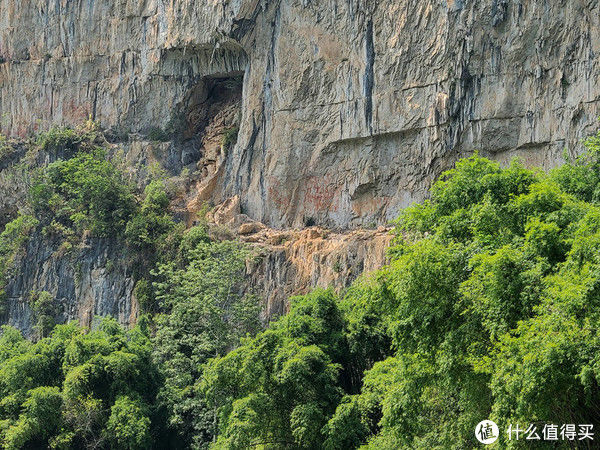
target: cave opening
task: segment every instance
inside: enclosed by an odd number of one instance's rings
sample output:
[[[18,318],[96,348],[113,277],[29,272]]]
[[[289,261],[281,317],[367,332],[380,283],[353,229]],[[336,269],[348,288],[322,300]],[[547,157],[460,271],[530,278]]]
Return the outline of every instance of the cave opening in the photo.
[[[203,77],[198,83],[191,88],[182,108],[183,117],[180,117],[180,139],[187,151],[183,153],[189,156],[182,161],[184,165],[196,163],[196,169],[200,171],[203,177],[209,176],[215,172],[226,153],[237,141],[241,114],[242,92],[244,72],[236,72],[224,74],[217,74]]]
[[[177,150],[176,156],[179,160],[177,171],[181,174],[185,168],[185,191],[176,201],[175,209],[181,212],[183,220],[191,225],[197,219],[197,215],[207,204],[214,206],[215,196],[218,197],[219,183],[222,178],[228,155],[236,144],[241,120],[242,98],[244,71],[219,72],[219,73],[199,78],[179,105],[174,136]]]
[[[229,128],[239,126],[239,117],[241,109],[243,78],[243,73],[235,72],[224,76],[218,75],[204,77],[190,92],[187,99],[185,111],[185,126],[183,130],[183,139],[188,140],[203,135],[210,138]]]

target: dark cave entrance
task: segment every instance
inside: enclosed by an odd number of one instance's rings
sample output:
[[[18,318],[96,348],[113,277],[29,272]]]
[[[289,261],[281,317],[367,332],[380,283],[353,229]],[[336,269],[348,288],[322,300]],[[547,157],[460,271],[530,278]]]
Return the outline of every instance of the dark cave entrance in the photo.
[[[235,72],[224,76],[217,75],[205,77],[191,90],[186,102],[185,115],[185,125],[182,136],[185,141],[203,134],[239,126],[239,117],[241,109],[243,78],[243,72]]]
[[[169,150],[169,158],[172,168],[171,173],[180,176],[181,188],[172,206],[181,213],[183,219],[190,225],[197,219],[197,214],[207,206],[222,201],[223,186],[221,184],[227,163],[237,141],[241,121],[244,75],[248,68],[246,55],[242,48],[234,44],[224,43],[216,48],[188,52],[172,52],[167,66],[182,68],[179,73],[185,72],[186,67],[188,75],[183,95],[178,102],[167,127],[174,132],[169,133],[173,138]]]
[[[181,109],[179,138],[183,148],[182,159],[183,167],[195,163],[193,171],[197,170],[202,178],[208,177],[216,172],[227,153],[237,141],[241,114],[242,92],[244,72],[232,72],[225,74],[219,74],[203,77],[188,93]]]

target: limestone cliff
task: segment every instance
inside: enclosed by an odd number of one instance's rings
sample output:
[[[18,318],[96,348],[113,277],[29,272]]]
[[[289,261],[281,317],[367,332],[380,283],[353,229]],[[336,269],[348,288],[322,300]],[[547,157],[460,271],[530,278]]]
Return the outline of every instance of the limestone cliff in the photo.
[[[90,117],[100,122],[117,151],[123,151],[133,177],[142,185],[154,162],[182,181],[182,192],[175,207],[189,224],[205,202],[217,205],[239,198],[239,215],[277,229],[319,226],[337,230],[384,225],[408,204],[423,199],[433,178],[459,158],[477,150],[504,163],[518,155],[529,165],[548,167],[561,163],[564,149],[576,154],[579,141],[597,128],[600,111],[600,8],[598,0],[555,2],[543,0],[332,0],[325,2],[305,0],[169,0],[23,0],[0,1],[0,130],[7,135],[23,137],[56,124],[74,125]],[[291,292],[328,281],[340,286],[356,275],[363,259],[371,258],[370,241],[360,238],[345,248],[356,249],[355,269],[326,276],[317,261],[333,250],[323,243],[319,252],[275,248],[262,267],[262,285],[270,292]],[[113,294],[111,312],[127,321],[132,309],[126,274],[108,290],[101,286],[110,276],[97,276],[83,296],[100,299]],[[14,212],[22,187],[11,185],[7,162],[0,170],[2,220]],[[59,263],[44,259],[47,269],[39,283],[65,295],[76,295],[77,285],[59,288],[50,281]],[[89,270],[99,270],[112,250],[108,242],[90,250]],[[277,274],[275,266],[288,267],[299,253],[315,261],[308,274],[297,268]],[[43,243],[30,250],[32,261],[44,254]],[[226,136],[233,145],[221,145]]]
[[[461,155],[479,149],[502,160],[521,154],[530,164],[549,166],[559,162],[565,146],[573,151],[580,139],[595,128],[600,111],[600,70],[597,56],[600,51],[600,10],[597,0],[558,2],[535,0],[363,1],[250,0],[170,1],[159,0],[65,1],[28,0],[23,2],[3,1],[0,6],[0,105],[3,132],[21,135],[52,123],[75,123],[91,115],[105,127],[128,135],[170,126],[187,139],[203,130],[202,106],[212,79],[243,76],[239,143],[222,161],[223,169],[209,191],[201,193],[217,203],[239,193],[245,214],[274,226],[303,226],[308,223],[344,228],[373,222],[384,223],[406,205],[423,197],[433,176]]]
[[[56,321],[61,324],[76,319],[83,325],[90,325],[95,317],[109,315],[115,317],[123,324],[135,323],[137,312],[137,304],[132,297],[134,285],[134,279],[123,255],[122,248],[115,242],[109,239],[93,239],[84,241],[73,255],[61,253],[54,242],[50,241],[39,235],[34,235],[30,239],[24,252],[17,262],[17,267],[6,288],[6,308],[3,322],[14,326],[28,333],[31,332],[34,322],[29,300],[31,293],[45,291],[50,293],[57,304]]]

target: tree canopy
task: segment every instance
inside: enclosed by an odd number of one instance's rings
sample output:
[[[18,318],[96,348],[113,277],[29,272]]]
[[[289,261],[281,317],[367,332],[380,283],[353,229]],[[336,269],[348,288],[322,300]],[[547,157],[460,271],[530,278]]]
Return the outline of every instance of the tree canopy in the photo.
[[[460,161],[434,184],[429,201],[406,209],[398,220],[388,267],[356,282],[340,300],[326,290],[293,299],[290,313],[232,352],[208,362],[202,387],[208,401],[219,410],[219,435],[215,447],[238,448],[261,446],[268,448],[471,448],[478,445],[473,431],[477,423],[490,417],[503,427],[517,423],[592,424],[600,420],[600,290],[600,226],[598,137],[587,141],[588,154],[549,173],[526,169],[517,160],[506,168],[477,155]],[[523,445],[501,433],[500,445],[511,448]]]
[[[260,300],[243,286],[248,248],[235,241],[212,241],[203,223],[184,232],[168,212],[169,199],[162,180],[154,180],[139,197],[120,181],[122,173],[100,153],[84,147],[69,134],[67,141],[75,147],[69,160],[52,163],[33,187],[33,197],[49,200],[51,208],[15,219],[0,236],[0,283],[33,229],[53,223],[102,235],[113,231],[144,259],[135,291],[144,312],[135,328],[127,332],[109,318],[87,331],[73,324],[54,326],[51,295],[45,292],[30,294],[37,320],[35,342],[25,340],[16,329],[4,327],[0,339],[0,437],[5,448],[222,448],[226,449],[475,448],[474,425],[489,417],[504,430],[511,424],[599,424],[600,416],[600,134],[586,141],[587,154],[547,173],[530,169],[515,161],[506,167],[477,155],[461,160],[434,183],[429,200],[406,209],[397,220],[388,265],[359,279],[342,294],[320,289],[291,299],[289,313],[271,322],[265,330],[258,321]],[[499,447],[520,448],[524,444],[500,434]],[[114,194],[123,201],[111,203],[102,197]],[[55,136],[46,143],[50,149],[62,140]],[[577,441],[582,448],[593,447],[593,441]]]

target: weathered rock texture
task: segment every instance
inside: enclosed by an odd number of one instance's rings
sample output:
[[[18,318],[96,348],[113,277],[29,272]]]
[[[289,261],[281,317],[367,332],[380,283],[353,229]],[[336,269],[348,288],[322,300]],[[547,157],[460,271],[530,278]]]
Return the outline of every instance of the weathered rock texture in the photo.
[[[343,232],[337,232],[319,227],[311,227],[301,230],[296,229],[280,230],[270,228],[259,222],[254,221],[244,214],[240,214],[240,203],[237,195],[213,210],[206,217],[214,224],[213,233],[223,227],[231,231],[231,235],[255,249],[254,256],[247,260],[246,269],[247,286],[262,297],[264,308],[264,317],[268,319],[287,312],[289,296],[305,294],[314,287],[329,288],[341,292],[362,274],[366,275],[382,267],[388,258],[386,253],[393,238],[392,230],[383,226],[376,229],[360,229]]]
[[[315,287],[328,288],[341,292],[362,274],[367,274],[381,267],[386,259],[386,252],[392,238],[389,230],[382,227],[377,230],[357,230],[346,233],[336,233],[320,228],[313,227],[300,231],[282,231],[262,229],[251,236],[242,237],[246,242],[251,242],[259,248],[263,256],[247,261],[247,274],[250,285],[264,296],[264,314],[266,319],[286,313],[289,306],[289,296],[305,294]]]
[[[580,151],[579,141],[596,130],[600,113],[600,7],[598,0],[327,0],[104,0],[1,0],[0,5],[0,130],[7,135],[24,136],[54,124],[75,125],[89,117],[98,120],[124,154],[133,178],[143,185],[155,162],[183,182],[176,209],[190,225],[206,202],[225,205],[215,212],[224,215],[236,209],[235,227],[246,240],[264,243],[277,233],[257,223],[276,228],[317,226],[344,229],[385,224],[404,207],[425,197],[432,179],[457,159],[476,150],[504,162],[518,155],[529,165],[548,167],[561,163],[565,147],[572,156]],[[267,256],[248,273],[266,293],[271,313],[285,310],[284,297],[316,285],[344,286],[364,268],[382,264],[385,238],[374,232],[307,237],[294,231],[288,244],[270,244]],[[126,270],[108,273],[106,267],[113,248],[109,242],[95,242],[80,260],[87,277],[76,284],[75,273],[42,242],[31,241],[23,261],[25,274],[11,282],[11,321],[29,321],[23,310],[28,289],[43,289],[64,300],[66,318],[108,312],[127,322],[132,313],[131,284]],[[25,190],[10,183],[14,175],[7,167],[0,167],[0,210],[2,223],[14,213]],[[240,126],[236,144],[231,137]]]
[[[208,194],[215,203],[239,193],[243,211],[253,218],[277,227],[316,224],[342,228],[387,221],[406,205],[423,197],[432,178],[456,159],[477,149],[503,161],[519,154],[530,164],[550,166],[560,161],[564,147],[576,153],[579,140],[594,130],[600,111],[600,11],[597,0],[550,1],[544,0],[382,0],[378,1],[232,0],[195,2],[190,0],[6,1],[0,3],[0,105],[3,132],[21,135],[52,123],[76,123],[91,115],[105,127],[127,133],[171,126],[188,139],[199,94],[212,77],[236,77],[244,73],[241,126],[238,143],[227,156]]]
[[[135,323],[137,316],[137,303],[132,297],[134,281],[121,245],[116,241],[108,239],[86,239],[79,248],[74,249],[68,253],[61,251],[60,243],[36,234],[30,238],[28,244],[15,263],[15,267],[6,287],[6,306],[2,322],[12,325],[30,334],[35,322],[30,303],[31,294],[43,291],[49,292],[56,301],[57,309],[56,319],[59,324],[77,319],[82,325],[90,325],[95,316],[113,316],[123,324]]]

